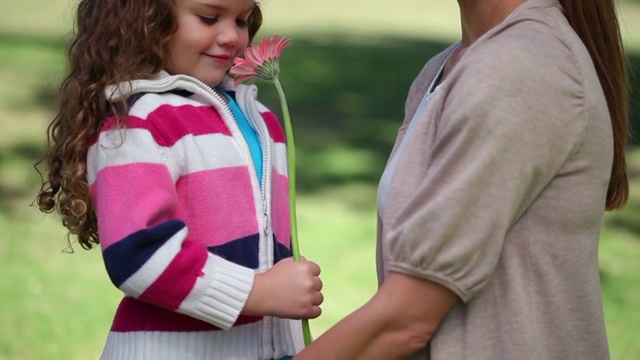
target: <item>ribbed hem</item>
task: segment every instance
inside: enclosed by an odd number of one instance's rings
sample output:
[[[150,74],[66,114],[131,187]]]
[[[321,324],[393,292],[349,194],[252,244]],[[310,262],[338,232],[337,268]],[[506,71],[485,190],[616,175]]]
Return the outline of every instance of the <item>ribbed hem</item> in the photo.
[[[178,311],[215,325],[225,330],[231,328],[243,309],[253,285],[255,271],[226,260],[220,257],[210,254],[206,264],[202,270],[204,274],[198,279],[194,288],[187,298],[183,301]]]
[[[294,349],[294,355],[303,350],[305,346],[302,329],[302,324],[300,320],[280,319],[274,319],[273,327],[275,335],[273,340],[274,344],[274,358],[276,359],[291,355],[291,349]]]
[[[300,321],[292,320],[274,319],[276,325],[270,335],[264,338],[262,335],[265,324],[263,321],[233,327],[226,331],[177,332],[157,331],[122,332],[110,332],[100,360],[197,360],[226,359],[247,360],[267,360],[294,355],[303,349],[303,345]]]
[[[234,327],[227,331],[185,332],[110,332],[101,360],[177,360],[234,359],[262,359],[260,352],[262,345],[260,341],[261,322]]]

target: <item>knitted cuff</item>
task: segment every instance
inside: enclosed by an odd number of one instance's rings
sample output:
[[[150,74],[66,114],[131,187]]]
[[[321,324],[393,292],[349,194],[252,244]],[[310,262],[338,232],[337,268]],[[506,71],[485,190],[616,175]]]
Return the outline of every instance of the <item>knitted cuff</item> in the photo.
[[[203,274],[199,277],[193,290],[181,305],[178,311],[215,325],[225,330],[229,329],[233,325],[243,309],[253,285],[255,274],[255,270],[233,263],[215,255],[209,254],[208,260],[202,270]]]

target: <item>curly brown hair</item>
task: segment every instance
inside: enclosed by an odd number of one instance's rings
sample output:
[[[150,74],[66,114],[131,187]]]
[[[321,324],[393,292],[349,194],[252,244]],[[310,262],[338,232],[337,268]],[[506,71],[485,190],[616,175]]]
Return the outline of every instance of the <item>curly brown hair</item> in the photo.
[[[106,86],[136,79],[150,78],[164,68],[169,55],[169,48],[177,28],[177,22],[174,10],[175,0],[81,0],[77,8],[75,30],[68,52],[68,74],[61,84],[58,95],[58,112],[47,129],[47,145],[44,155],[35,166],[42,179],[41,187],[36,199],[39,209],[46,213],[59,212],[63,224],[68,230],[68,237],[77,236],[79,244],[85,249],[90,249],[99,242],[96,216],[92,206],[90,187],[87,180],[87,153],[106,116],[107,104],[104,92]],[[249,39],[253,39],[262,24],[262,14],[257,2],[248,20]],[[118,124],[123,127],[126,111],[126,98],[110,104],[111,109],[119,119]],[[38,168],[45,164],[48,171],[46,178]]]

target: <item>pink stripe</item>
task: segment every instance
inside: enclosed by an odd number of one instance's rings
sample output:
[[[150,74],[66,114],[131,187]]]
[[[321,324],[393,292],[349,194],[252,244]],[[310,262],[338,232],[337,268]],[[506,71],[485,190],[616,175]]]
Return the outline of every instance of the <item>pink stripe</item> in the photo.
[[[271,112],[263,112],[262,115],[264,119],[270,134],[274,142],[285,143],[286,139],[282,127],[279,122],[277,117]]]
[[[176,310],[192,290],[194,288],[196,281],[202,274],[202,269],[207,260],[208,253],[205,247],[201,244],[190,241],[185,241],[182,245],[180,251],[164,271],[139,297],[140,300],[164,305],[163,307]]]
[[[291,228],[290,225],[290,216],[288,200],[288,183],[286,175],[276,174],[274,169],[274,179],[272,185],[273,198],[279,201],[272,201],[273,224],[273,228],[278,241],[287,247],[290,247]]]
[[[130,297],[125,297],[121,302],[116,313],[114,321],[110,331],[119,332],[152,331],[174,331],[179,332],[220,330],[216,326],[208,323],[173,311],[160,308],[143,302]],[[237,320],[234,325],[239,325],[251,323],[261,320],[263,317],[256,317],[240,316]]]
[[[176,186],[180,202],[176,215],[177,218],[184,219],[189,229],[189,236],[209,246],[224,244],[232,240],[255,234],[258,228],[252,191],[249,186],[250,182],[248,169],[243,166],[209,170],[185,175],[180,178]],[[212,209],[225,209],[225,211],[209,211]],[[197,192],[191,191],[198,188]]]
[[[173,182],[165,166],[157,164],[138,163],[134,164],[108,167],[99,172],[96,180],[91,187],[92,197],[98,220],[101,245],[103,249],[136,231],[156,225],[172,218],[172,214],[177,206],[177,201]]]
[[[231,133],[218,113],[213,107],[207,106],[200,106],[184,105],[180,106],[166,105],[161,105],[149,114],[145,120],[135,116],[127,116],[126,128],[133,129],[144,129],[149,130],[158,144],[166,147],[174,145],[177,141],[187,135],[220,134],[231,136]],[[112,116],[106,119],[101,131],[105,131],[113,129],[116,125],[116,118]]]

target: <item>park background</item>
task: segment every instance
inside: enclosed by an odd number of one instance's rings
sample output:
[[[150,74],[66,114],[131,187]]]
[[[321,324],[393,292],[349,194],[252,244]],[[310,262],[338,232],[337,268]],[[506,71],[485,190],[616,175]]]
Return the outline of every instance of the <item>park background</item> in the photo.
[[[300,243],[303,254],[322,265],[325,299],[323,316],[310,322],[315,337],[365,302],[375,291],[374,247],[375,229],[375,188],[400,123],[407,89],[426,59],[459,37],[457,1],[451,0],[413,0],[393,1],[371,0],[262,0],[265,24],[258,36],[277,34],[290,36],[294,44],[283,52],[281,79],[289,100],[298,149],[298,208]],[[64,56],[73,20],[74,0],[3,0],[0,18],[0,359],[98,359],[120,294],[106,277],[99,250],[83,251],[77,244],[72,255],[66,245],[66,233],[55,216],[44,216],[32,205],[41,180],[32,167],[43,148],[45,129],[53,115],[56,89],[65,72]],[[640,84],[640,0],[620,1],[622,33],[629,54],[632,79],[632,124],[637,135],[628,149],[631,180],[631,200],[625,210],[607,214],[601,242],[600,256],[604,306],[612,360],[640,359],[640,189]],[[278,112],[279,105],[271,84],[260,84],[262,101]]]

